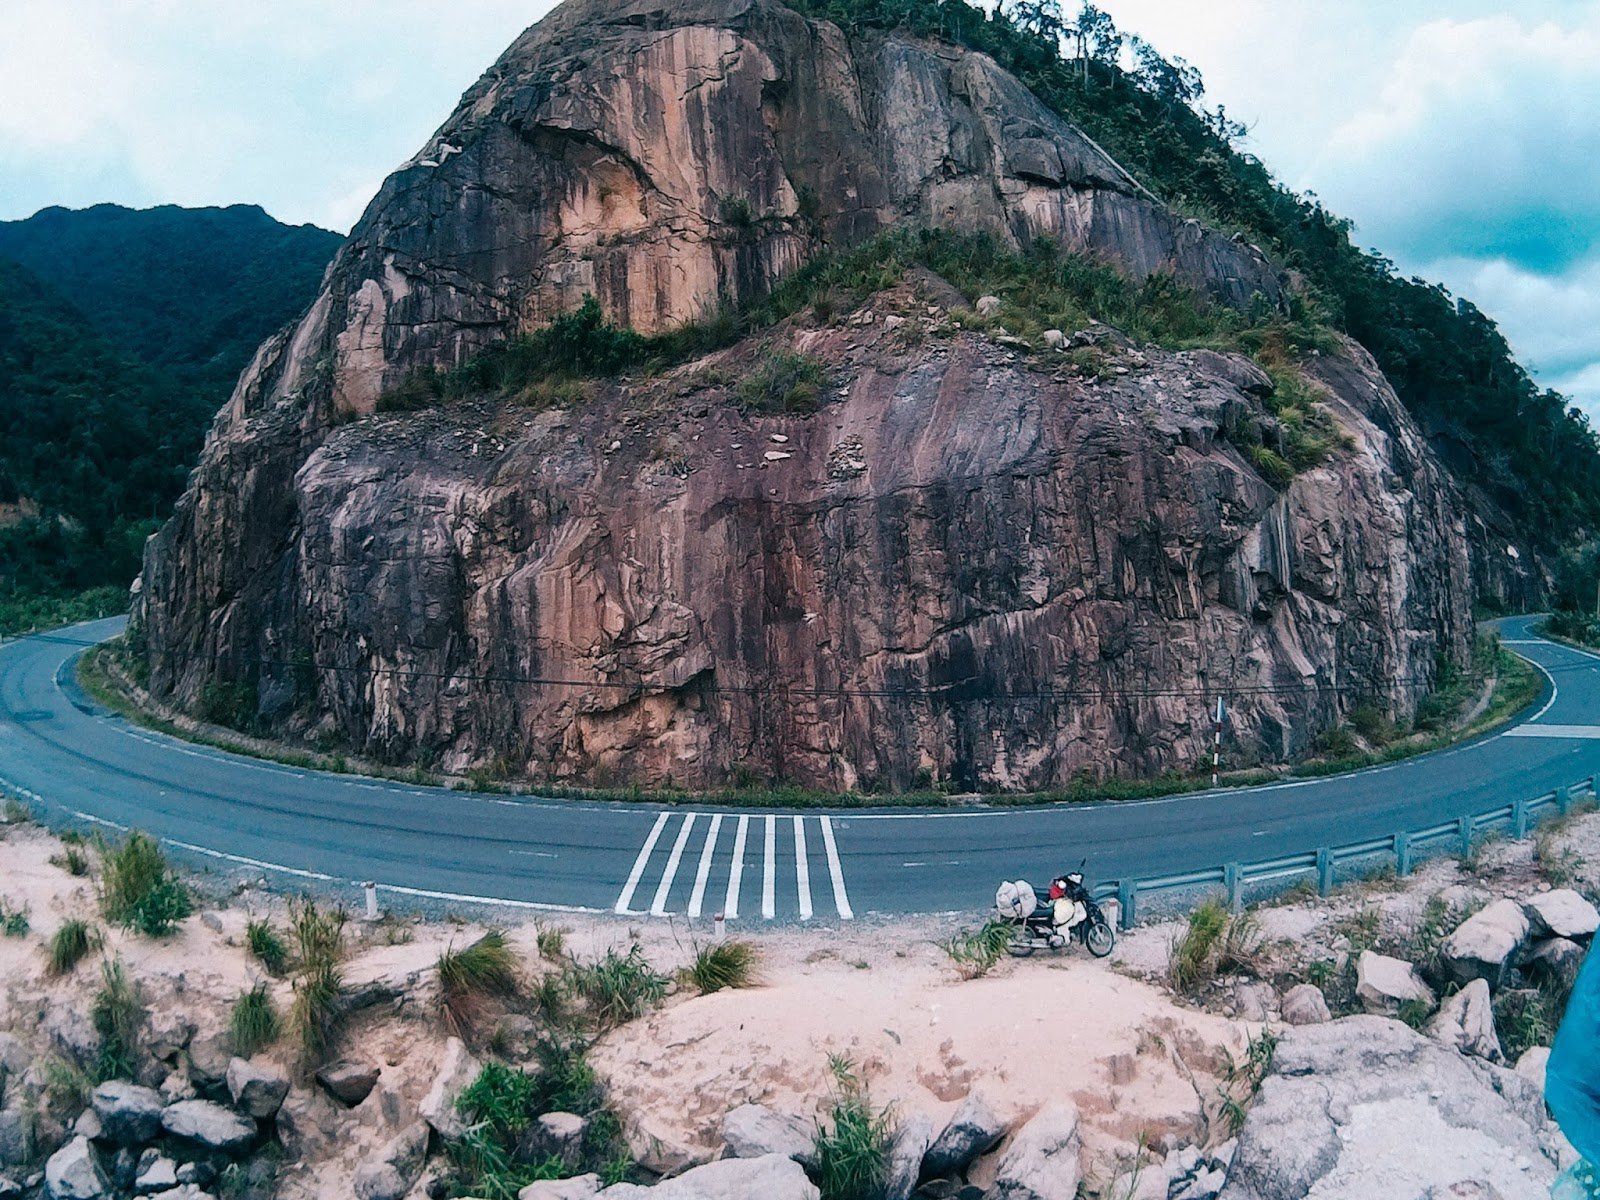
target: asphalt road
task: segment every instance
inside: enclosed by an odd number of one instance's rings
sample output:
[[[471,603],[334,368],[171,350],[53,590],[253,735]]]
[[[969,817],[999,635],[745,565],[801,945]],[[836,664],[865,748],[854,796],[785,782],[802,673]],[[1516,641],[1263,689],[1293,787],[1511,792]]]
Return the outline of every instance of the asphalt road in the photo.
[[[740,927],[768,920],[834,922],[871,913],[983,910],[1002,878],[1044,879],[1087,856],[1091,881],[1174,873],[1285,855],[1432,824],[1573,784],[1600,770],[1600,657],[1534,638],[1527,617],[1501,623],[1507,642],[1546,673],[1545,694],[1514,727],[1463,746],[1347,776],[1133,802],[1026,809],[770,811],[709,810],[487,796],[298,770],[211,750],[146,731],[94,706],[73,682],[74,662],[85,648],[117,633],[121,620],[97,622],[0,645],[0,783],[74,821],[148,830],[188,859],[255,869],[291,886],[298,880],[360,900],[355,882],[374,879],[392,905],[410,897],[455,903],[482,899],[532,908],[709,916],[721,910]]]

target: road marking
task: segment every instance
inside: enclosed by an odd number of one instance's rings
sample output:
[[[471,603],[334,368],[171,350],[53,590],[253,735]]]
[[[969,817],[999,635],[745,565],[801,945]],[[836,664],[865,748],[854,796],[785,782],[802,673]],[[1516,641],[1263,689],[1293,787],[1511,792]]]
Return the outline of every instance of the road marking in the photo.
[[[652,915],[661,916],[666,914],[666,905],[672,884],[679,866],[691,831],[695,823],[697,814],[691,812],[685,815],[653,900],[650,911]]]
[[[1600,740],[1600,726],[1570,725],[1551,724],[1547,725],[1528,724],[1508,730],[1505,736],[1523,738],[1549,738],[1591,740]]]
[[[518,856],[533,857],[547,859],[556,859],[559,857],[556,853],[539,851],[512,850],[508,853],[513,856]]]
[[[799,910],[801,921],[809,921],[814,913],[810,886],[809,866],[803,817],[796,815],[793,819]]]
[[[723,814],[713,814],[711,820],[705,842],[701,852],[698,868],[688,908],[688,915],[692,918],[699,917],[702,912],[703,899],[715,849],[723,819]]]
[[[776,822],[774,815],[766,815],[765,821],[764,874],[762,904],[762,914],[764,919],[771,920],[776,916],[775,892],[776,858],[775,854]]]
[[[727,890],[723,912],[726,919],[734,919],[738,917],[740,893],[749,821],[748,815],[741,815],[738,820]]]
[[[825,815],[820,818],[821,831],[830,872],[836,910],[842,919],[853,919],[853,911],[849,903],[842,868],[837,850],[831,818]]]
[[[620,914],[629,913],[633,897],[660,834],[668,819],[669,814],[663,811],[658,817],[643,846],[615,906],[614,911]]]

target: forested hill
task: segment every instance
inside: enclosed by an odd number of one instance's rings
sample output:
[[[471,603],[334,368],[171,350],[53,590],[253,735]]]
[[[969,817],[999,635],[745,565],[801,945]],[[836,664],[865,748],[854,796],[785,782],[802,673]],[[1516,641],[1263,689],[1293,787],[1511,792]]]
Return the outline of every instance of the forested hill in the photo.
[[[195,209],[166,206],[144,210],[102,205],[83,210],[48,208],[22,221],[0,222],[0,257],[20,263],[76,307],[102,336],[133,359],[204,392],[214,412],[257,347],[308,304],[343,238],[314,226],[287,226],[255,206]]]
[[[1541,389],[1518,363],[1491,319],[1437,285],[1400,276],[1390,261],[1351,242],[1352,224],[1279,184],[1263,164],[1240,148],[1244,129],[1207,105],[1200,73],[1180,59],[1167,60],[1141,39],[1118,29],[1109,15],[1088,4],[1067,15],[1051,0],[1008,0],[990,14],[961,0],[790,0],[800,10],[832,19],[851,31],[898,27],[988,53],[1020,78],[1040,99],[1093,137],[1162,200],[1212,226],[1243,235],[1306,281],[1305,295],[1313,314],[1365,344],[1457,475],[1509,516],[1518,537],[1546,551],[1569,550],[1600,532],[1600,452],[1586,418],[1557,393]]]
[[[260,342],[304,311],[342,238],[321,229],[283,226],[256,207],[192,210],[169,207],[138,212],[109,205],[82,211],[48,209],[25,221],[0,223],[0,633],[114,603],[138,571],[143,540],[167,515],[194,461],[206,428]],[[110,589],[88,609],[61,606],[63,597],[93,588]]]

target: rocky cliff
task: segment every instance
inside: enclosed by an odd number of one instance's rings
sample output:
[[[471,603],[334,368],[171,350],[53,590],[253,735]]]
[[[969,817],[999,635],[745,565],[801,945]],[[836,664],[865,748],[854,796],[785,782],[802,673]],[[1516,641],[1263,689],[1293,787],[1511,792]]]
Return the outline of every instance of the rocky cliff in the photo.
[[[1228,305],[1281,299],[1281,280],[1259,253],[1155,205],[1113,161],[982,55],[894,36],[850,37],[768,0],[566,4],[512,46],[423,151],[384,184],[301,324],[263,347],[218,421],[177,516],[149,547],[134,623],[157,693],[193,703],[219,682],[247,690],[247,708],[267,722],[328,731],[367,753],[568,778],[716,783],[743,774],[829,786],[904,786],[922,778],[989,787],[1045,787],[1088,773],[1150,771],[1193,763],[1208,742],[1207,698],[1228,692],[1243,745],[1274,758],[1300,750],[1356,694],[1413,704],[1440,657],[1463,654],[1471,620],[1466,530],[1442,471],[1370,359],[1349,344],[1312,365],[1349,448],[1278,491],[1228,439],[1263,420],[1271,381],[1245,359],[1208,352],[1166,353],[1099,336],[1104,369],[1087,374],[952,321],[965,302],[937,279],[907,281],[843,320],[797,317],[763,336],[654,378],[607,381],[570,409],[537,413],[489,396],[414,415],[370,415],[381,395],[417,367],[450,366],[595,294],[612,318],[651,331],[751,299],[815,253],[900,224],[988,231],[1017,246],[1041,237],[1112,262],[1136,278],[1162,271]],[[826,369],[825,406],[814,416],[752,416],[732,391],[777,346],[806,352]]]

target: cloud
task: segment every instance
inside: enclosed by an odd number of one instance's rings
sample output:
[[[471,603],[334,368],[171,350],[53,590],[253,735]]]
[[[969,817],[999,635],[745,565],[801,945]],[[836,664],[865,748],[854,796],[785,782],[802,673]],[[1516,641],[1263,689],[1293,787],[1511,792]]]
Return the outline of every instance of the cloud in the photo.
[[[1334,132],[1307,172],[1308,182],[1334,209],[1356,217],[1361,238],[1410,264],[1454,256],[1507,261],[1538,272],[1559,272],[1590,255],[1600,244],[1600,125],[1591,116],[1600,106],[1600,4],[1566,5],[1571,19],[1534,21],[1507,15],[1477,19],[1431,21],[1412,31],[1371,99]]]

